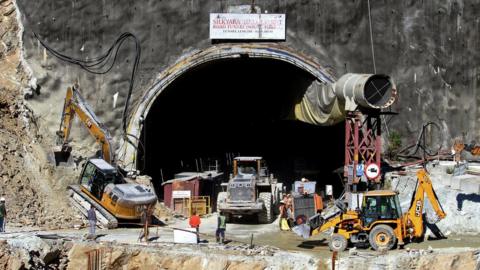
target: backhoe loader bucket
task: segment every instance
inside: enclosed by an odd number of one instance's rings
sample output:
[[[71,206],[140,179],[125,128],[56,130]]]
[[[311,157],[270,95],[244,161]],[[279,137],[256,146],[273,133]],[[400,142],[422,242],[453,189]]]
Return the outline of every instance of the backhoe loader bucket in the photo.
[[[60,163],[70,163],[72,147],[68,145],[63,145],[59,147],[57,147],[53,150],[55,165],[58,166],[62,164]]]

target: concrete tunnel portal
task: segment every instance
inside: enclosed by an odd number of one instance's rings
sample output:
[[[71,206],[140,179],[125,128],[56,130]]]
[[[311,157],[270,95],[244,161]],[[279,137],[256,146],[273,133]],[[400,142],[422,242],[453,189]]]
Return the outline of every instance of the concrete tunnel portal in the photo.
[[[269,55],[248,54],[252,51],[250,46],[246,53],[235,53],[227,57],[217,53],[218,58],[204,56],[196,59],[203,59],[198,64],[189,66],[182,60],[161,75],[159,80],[150,91],[156,93],[148,98],[148,92],[144,97],[145,108],[141,118],[141,127],[135,135],[139,138],[135,159],[135,168],[142,173],[152,176],[158,195],[163,198],[163,189],[159,187],[162,180],[172,179],[175,173],[190,171],[202,171],[217,161],[220,168],[227,177],[231,170],[231,159],[236,155],[264,157],[271,171],[290,189],[292,183],[302,177],[306,177],[318,183],[318,189],[323,190],[326,184],[333,184],[335,193],[341,193],[342,185],[339,176],[332,172],[343,165],[344,155],[344,123],[338,123],[334,125],[322,126],[308,124],[295,120],[287,120],[294,106],[300,101],[307,90],[315,81],[334,81],[327,73],[321,73],[322,77],[312,71],[312,64],[303,60],[296,63],[291,61],[295,57],[301,57],[294,54],[283,59]],[[179,68],[179,64],[188,67]],[[314,67],[316,72],[322,69]]]

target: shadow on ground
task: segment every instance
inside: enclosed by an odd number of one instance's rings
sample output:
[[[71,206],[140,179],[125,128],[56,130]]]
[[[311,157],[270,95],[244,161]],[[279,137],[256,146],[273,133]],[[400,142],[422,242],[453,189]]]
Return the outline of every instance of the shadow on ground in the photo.
[[[326,239],[322,239],[320,240],[316,240],[304,241],[296,247],[307,249],[312,249],[319,246],[328,246],[328,242],[326,242]]]
[[[457,202],[457,207],[459,211],[461,211],[463,206],[463,202],[466,200],[474,202],[480,202],[480,195],[478,194],[470,193],[472,194],[459,193],[456,198]]]

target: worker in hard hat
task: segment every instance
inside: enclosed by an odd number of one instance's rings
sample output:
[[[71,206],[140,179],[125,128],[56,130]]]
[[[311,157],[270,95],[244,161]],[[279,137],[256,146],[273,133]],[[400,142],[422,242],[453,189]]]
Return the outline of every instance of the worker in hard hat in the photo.
[[[6,198],[2,197],[0,199],[0,232],[4,232],[5,230],[5,219],[7,215],[5,203],[5,199]]]

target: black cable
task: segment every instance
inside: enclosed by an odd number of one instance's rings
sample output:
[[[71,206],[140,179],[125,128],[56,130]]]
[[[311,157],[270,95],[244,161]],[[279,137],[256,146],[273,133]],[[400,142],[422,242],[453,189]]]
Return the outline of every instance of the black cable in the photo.
[[[119,49],[126,39],[131,38],[134,40],[136,53],[134,63],[132,69],[130,80],[129,88],[123,112],[122,113],[122,122],[123,136],[126,141],[131,144],[134,145],[127,136],[127,128],[126,124],[127,120],[127,114],[131,96],[133,89],[135,76],[138,68],[141,52],[140,43],[136,37],[136,36],[126,31],[125,33],[121,34],[109,49],[102,55],[89,60],[84,60],[72,57],[61,53],[55,50],[42,41],[36,33],[33,33],[35,37],[47,51],[59,59],[66,62],[77,65],[86,71],[93,74],[106,74],[112,69],[116,61]],[[112,56],[113,52],[113,61],[111,60]]]

